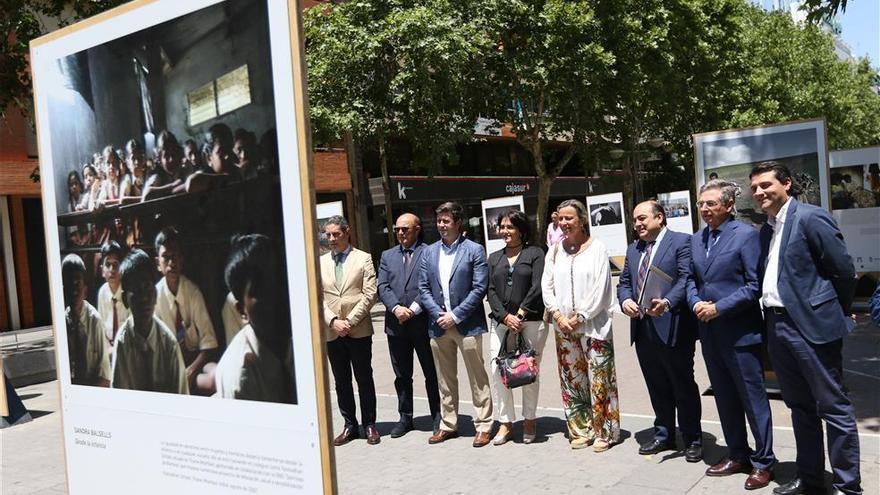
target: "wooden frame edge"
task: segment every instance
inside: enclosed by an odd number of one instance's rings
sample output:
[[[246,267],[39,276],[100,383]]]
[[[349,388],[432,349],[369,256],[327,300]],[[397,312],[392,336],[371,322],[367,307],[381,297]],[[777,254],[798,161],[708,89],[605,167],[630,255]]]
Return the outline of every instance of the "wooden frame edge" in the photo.
[[[332,420],[329,396],[329,382],[325,356],[326,352],[321,316],[323,307],[320,286],[319,259],[317,255],[317,235],[315,231],[315,206],[316,202],[308,111],[307,70],[305,64],[304,37],[301,19],[302,0],[288,0],[288,11],[289,19],[295,107],[300,110],[295,114],[300,168],[300,198],[302,207],[307,270],[309,274],[309,301],[311,309],[312,345],[316,388],[316,400],[324,494],[337,494],[336,479],[335,458],[330,440],[332,436],[331,428]]]
[[[38,38],[31,40],[30,45],[31,49],[68,35],[93,25],[113,18],[159,0],[134,0],[77,22],[68,26],[50,32]]]

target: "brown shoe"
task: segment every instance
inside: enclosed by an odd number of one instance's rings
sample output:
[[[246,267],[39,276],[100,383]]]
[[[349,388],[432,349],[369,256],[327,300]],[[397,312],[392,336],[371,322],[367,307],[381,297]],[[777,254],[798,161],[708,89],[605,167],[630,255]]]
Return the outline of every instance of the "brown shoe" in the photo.
[[[367,443],[371,445],[375,445],[381,442],[380,435],[375,426],[376,425],[369,425],[365,427],[365,432],[367,439]]]
[[[490,443],[490,437],[489,432],[477,432],[474,438],[473,443],[473,447],[480,448]]]
[[[457,438],[459,435],[457,431],[451,431],[440,429],[437,433],[431,436],[428,441],[429,444],[438,444],[454,438]]]
[[[715,477],[727,476],[740,473],[751,473],[752,466],[747,462],[742,462],[727,458],[723,460],[707,469],[705,475]]]
[[[746,480],[744,486],[745,490],[753,490],[766,487],[773,478],[773,472],[769,470],[754,468]]]
[[[359,438],[358,428],[345,427],[341,433],[333,439],[333,445],[338,447],[346,444],[355,439]]]

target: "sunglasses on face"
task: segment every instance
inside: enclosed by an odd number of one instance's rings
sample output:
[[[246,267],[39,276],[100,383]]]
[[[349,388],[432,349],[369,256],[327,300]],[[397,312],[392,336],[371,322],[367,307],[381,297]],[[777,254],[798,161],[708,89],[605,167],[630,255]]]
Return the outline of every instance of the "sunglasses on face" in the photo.
[[[410,231],[410,227],[393,227],[393,229],[392,229],[394,233],[401,233],[405,234],[409,232]]]

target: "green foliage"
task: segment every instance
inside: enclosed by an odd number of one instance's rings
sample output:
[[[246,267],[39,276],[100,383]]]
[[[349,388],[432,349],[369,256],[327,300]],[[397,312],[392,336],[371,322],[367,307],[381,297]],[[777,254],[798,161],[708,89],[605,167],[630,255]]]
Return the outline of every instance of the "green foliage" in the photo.
[[[803,0],[800,9],[807,11],[807,20],[812,23],[817,23],[823,20],[835,16],[838,12],[842,12],[846,10],[847,0]]]

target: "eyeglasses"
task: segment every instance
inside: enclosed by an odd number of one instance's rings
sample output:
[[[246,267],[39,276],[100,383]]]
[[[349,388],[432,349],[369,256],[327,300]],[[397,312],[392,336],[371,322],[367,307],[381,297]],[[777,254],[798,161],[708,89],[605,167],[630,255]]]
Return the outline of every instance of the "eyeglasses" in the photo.
[[[392,229],[394,233],[401,233],[405,234],[409,232],[410,228],[411,227],[393,227]]]
[[[698,209],[703,207],[704,205],[708,208],[713,208],[719,205],[720,203],[716,201],[699,201],[695,204]]]
[[[514,271],[514,267],[510,266],[512,267],[508,267],[507,272],[507,277],[506,282],[507,286],[512,286],[513,282],[512,277],[512,275]]]

